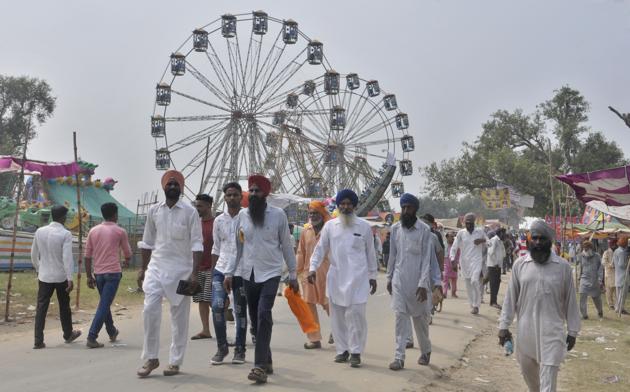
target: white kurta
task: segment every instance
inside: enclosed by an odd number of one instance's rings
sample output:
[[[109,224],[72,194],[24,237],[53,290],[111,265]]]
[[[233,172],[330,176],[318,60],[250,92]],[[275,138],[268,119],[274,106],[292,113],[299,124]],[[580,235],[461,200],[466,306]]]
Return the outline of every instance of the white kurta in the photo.
[[[431,281],[430,268],[433,262],[437,260],[433,240],[433,236],[428,225],[418,219],[411,229],[404,228],[400,222],[392,226],[390,237],[390,253],[387,272],[388,280],[392,282],[392,309],[398,313],[402,313],[416,317],[427,311],[427,306],[431,301],[418,302],[416,295],[417,287],[426,288],[429,299],[431,291]]]
[[[316,271],[327,255],[330,262],[330,266],[327,277],[327,295],[333,303],[342,306],[348,306],[367,303],[370,289],[369,279],[377,279],[377,265],[371,228],[365,220],[355,217],[353,225],[346,227],[338,217],[327,222],[322,229],[320,236],[320,240],[315,248],[311,257],[309,271]]]
[[[535,360],[541,365],[559,366],[567,353],[565,327],[566,323],[569,336],[577,336],[580,329],[580,315],[577,305],[571,267],[567,261],[552,253],[549,261],[544,264],[540,264],[533,261],[530,255],[518,259],[513,266],[512,275],[505,298],[500,319],[499,329],[508,329],[515,316],[517,317],[517,335],[516,348],[519,353]]]
[[[460,259],[459,259],[461,275],[466,279],[479,279],[482,271],[483,261],[483,242],[475,246],[474,241],[478,239],[484,239],[488,241],[487,237],[481,228],[475,228],[471,234],[465,229],[460,230],[457,235],[451,248],[450,255],[451,259],[455,258],[458,248],[460,251]]]

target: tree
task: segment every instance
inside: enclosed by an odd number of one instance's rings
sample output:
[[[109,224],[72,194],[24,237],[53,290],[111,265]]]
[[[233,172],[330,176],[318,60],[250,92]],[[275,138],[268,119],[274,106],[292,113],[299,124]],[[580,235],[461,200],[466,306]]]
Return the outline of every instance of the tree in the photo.
[[[0,154],[13,155],[19,153],[26,142],[36,136],[35,125],[41,125],[53,114],[56,103],[56,98],[52,96],[52,90],[46,81],[25,76],[17,77],[0,75]]]
[[[491,115],[489,120],[482,125],[482,132],[473,143],[463,143],[463,149],[458,157],[432,163],[423,169],[427,179],[426,189],[433,198],[448,199],[464,194],[479,195],[480,189],[506,185],[512,186],[521,193],[533,195],[535,199],[534,214],[543,215],[551,210],[549,175],[550,169],[553,175],[569,171],[580,172],[607,168],[626,164],[623,154],[615,142],[607,141],[600,132],[590,132],[586,125],[589,103],[576,91],[567,86],[555,91],[554,98],[539,105],[539,110],[528,116],[519,109],[513,111],[499,110]],[[547,130],[547,123],[553,124],[553,129]],[[554,188],[560,189],[560,185],[554,180]]]

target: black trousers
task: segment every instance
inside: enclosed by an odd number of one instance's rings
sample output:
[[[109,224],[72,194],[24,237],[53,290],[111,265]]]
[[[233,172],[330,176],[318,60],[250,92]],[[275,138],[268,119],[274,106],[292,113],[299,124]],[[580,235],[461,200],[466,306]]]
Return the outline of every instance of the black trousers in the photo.
[[[44,330],[48,309],[53,292],[56,291],[57,298],[59,309],[59,314],[62,327],[64,340],[70,338],[72,333],[72,317],[70,305],[70,298],[69,294],[66,290],[68,285],[67,281],[56,283],[49,283],[38,281],[39,283],[37,298],[37,304],[35,322],[35,330],[34,334],[35,340],[35,344],[40,344],[44,342]]]
[[[488,267],[488,275],[490,287],[490,305],[497,304],[497,297],[501,281],[501,267],[497,266]]]
[[[264,282],[255,283],[253,270],[249,281],[244,280],[244,284],[252,329],[252,334],[256,337],[255,352],[255,367],[259,367],[263,368],[272,363],[272,357],[270,347],[273,323],[272,316],[272,310],[275,300],[280,280],[280,276],[271,278]]]

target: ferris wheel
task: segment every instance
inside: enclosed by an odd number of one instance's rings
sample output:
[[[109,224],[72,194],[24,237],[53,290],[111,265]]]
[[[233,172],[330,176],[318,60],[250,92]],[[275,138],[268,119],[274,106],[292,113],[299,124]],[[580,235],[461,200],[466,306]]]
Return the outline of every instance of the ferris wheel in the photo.
[[[382,199],[391,183],[391,195],[397,197],[402,191],[402,182],[393,178],[398,167],[400,175],[412,175],[412,165],[407,154],[413,150],[413,138],[406,133],[409,123],[407,115],[399,111],[395,96],[382,91],[377,81],[360,79],[356,74],[341,75],[333,71],[324,53],[324,45],[304,34],[295,21],[275,19],[261,10],[245,14],[225,15],[196,30],[173,54],[156,89],[156,98],[151,123],[151,133],[155,141],[156,169],[177,168],[187,179],[186,194],[208,193],[221,201],[221,188],[227,182],[244,180],[252,173],[263,173],[272,179],[274,191],[310,197],[322,197],[333,194],[344,186],[361,192],[361,206],[367,212]]]

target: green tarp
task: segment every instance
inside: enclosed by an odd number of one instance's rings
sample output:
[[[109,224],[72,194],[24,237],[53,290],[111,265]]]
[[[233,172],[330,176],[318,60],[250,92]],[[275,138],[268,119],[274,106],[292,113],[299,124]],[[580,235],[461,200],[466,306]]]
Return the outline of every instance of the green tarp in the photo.
[[[92,218],[102,219],[102,215],[100,209],[101,205],[108,202],[112,202],[118,205],[118,210],[119,220],[126,220],[134,218],[135,214],[113,198],[109,192],[102,188],[97,188],[92,186],[81,187],[81,206],[86,209]],[[63,205],[67,202],[71,208],[77,210],[77,200],[76,187],[65,184],[59,184],[55,183],[48,185],[48,197],[53,203]]]

